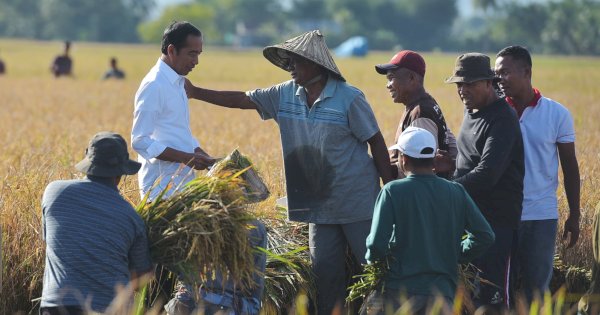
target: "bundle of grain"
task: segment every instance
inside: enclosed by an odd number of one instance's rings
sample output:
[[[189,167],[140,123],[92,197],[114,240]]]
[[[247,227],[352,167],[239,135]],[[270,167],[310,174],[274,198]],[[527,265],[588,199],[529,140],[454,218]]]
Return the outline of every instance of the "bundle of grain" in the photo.
[[[308,250],[308,228],[306,224],[302,223],[288,222],[276,219],[265,219],[268,233],[268,246],[267,263],[265,273],[265,290],[262,303],[265,314],[288,314],[295,305],[296,298],[303,294],[314,301],[316,297],[316,290],[313,277]]]
[[[185,282],[196,285],[209,279],[213,280],[216,272],[227,274],[240,285],[251,283],[254,266],[251,247],[248,241],[249,222],[255,218],[246,210],[241,189],[245,184],[238,174],[227,177],[211,177],[201,176],[188,183],[184,188],[167,198],[162,198],[167,189],[151,203],[145,198],[136,209],[146,223],[151,256],[154,262],[164,266],[181,277]]]
[[[220,177],[227,177],[239,173],[244,183],[242,189],[247,202],[257,202],[265,200],[269,195],[269,191],[260,177],[253,167],[251,161],[236,149],[233,152],[212,166],[207,176]]]

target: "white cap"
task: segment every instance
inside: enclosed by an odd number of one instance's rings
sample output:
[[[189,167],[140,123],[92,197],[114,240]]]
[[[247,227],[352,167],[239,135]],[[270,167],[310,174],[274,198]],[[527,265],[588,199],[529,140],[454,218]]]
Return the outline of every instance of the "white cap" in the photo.
[[[398,150],[403,154],[411,157],[420,159],[423,158],[434,158],[436,153],[436,141],[433,135],[425,129],[411,126],[405,129],[400,136],[398,140],[398,143],[388,148],[390,150]]]

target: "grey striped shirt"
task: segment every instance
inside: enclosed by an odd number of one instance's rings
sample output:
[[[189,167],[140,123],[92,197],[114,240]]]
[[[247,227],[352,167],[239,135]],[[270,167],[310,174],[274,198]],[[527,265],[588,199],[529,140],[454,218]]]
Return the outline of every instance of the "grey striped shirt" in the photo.
[[[46,256],[41,307],[77,305],[84,306],[91,301],[91,307],[94,311],[103,312],[115,296],[115,285],[120,284],[126,285],[130,278],[130,271],[141,273],[151,270],[151,264],[145,227],[141,218],[132,207],[119,193],[116,187],[97,179],[54,181],[47,186],[42,201],[42,215],[43,235],[46,242]]]

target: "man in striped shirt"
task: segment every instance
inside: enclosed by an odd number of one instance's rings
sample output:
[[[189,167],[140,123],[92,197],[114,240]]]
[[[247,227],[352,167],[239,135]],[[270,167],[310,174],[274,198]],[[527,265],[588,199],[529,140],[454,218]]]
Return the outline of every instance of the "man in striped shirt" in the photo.
[[[40,315],[69,314],[82,314],[89,311],[104,312],[115,297],[117,286],[133,284],[138,277],[152,270],[145,226],[143,221],[130,204],[119,194],[118,187],[123,175],[132,175],[137,173],[140,167],[140,163],[130,160],[125,140],[118,134],[101,131],[92,138],[86,151],[86,157],[76,165],[77,169],[87,175],[85,179],[61,180],[52,182],[46,187],[42,202],[42,215],[43,237],[46,242],[46,255]]]

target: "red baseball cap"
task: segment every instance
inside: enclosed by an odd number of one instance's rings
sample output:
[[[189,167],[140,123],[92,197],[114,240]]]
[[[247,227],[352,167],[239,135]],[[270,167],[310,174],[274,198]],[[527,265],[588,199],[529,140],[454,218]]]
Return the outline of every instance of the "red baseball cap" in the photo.
[[[395,54],[387,64],[380,64],[375,66],[376,71],[380,74],[384,75],[388,73],[386,71],[401,68],[405,68],[413,71],[423,76],[424,76],[426,68],[425,62],[422,56],[414,51],[406,50],[402,50]]]

